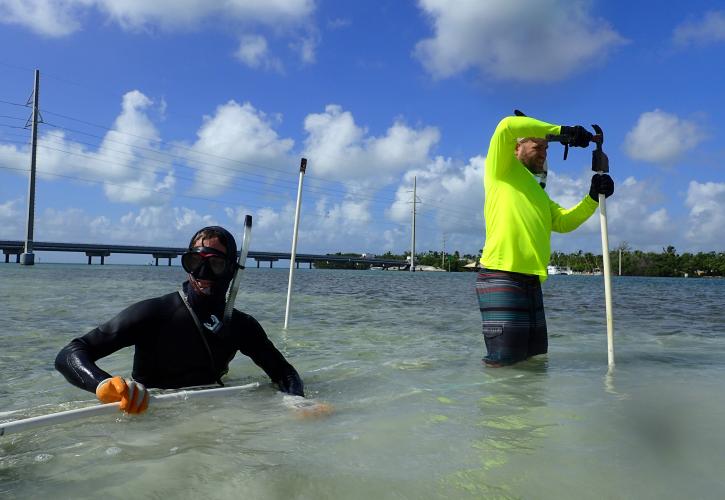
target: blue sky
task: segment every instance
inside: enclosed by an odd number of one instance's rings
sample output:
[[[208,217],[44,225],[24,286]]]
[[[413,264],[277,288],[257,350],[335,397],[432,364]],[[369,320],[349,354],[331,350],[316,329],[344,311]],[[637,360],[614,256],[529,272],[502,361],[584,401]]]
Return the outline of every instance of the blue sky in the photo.
[[[409,249],[413,176],[418,179],[417,251],[447,249],[476,254],[484,243],[482,169],[489,139],[498,121],[516,108],[552,124],[602,125],[616,191],[607,203],[611,247],[627,242],[633,248],[657,251],[672,244],[680,251],[723,251],[725,239],[725,169],[722,165],[725,98],[725,7],[717,1],[654,2],[527,0],[423,1],[180,0],[0,0],[0,239],[24,239],[30,131],[23,128],[31,110],[24,106],[32,90],[34,68],[41,71],[40,112],[35,240],[184,246],[193,232],[204,224],[222,224],[239,235],[245,213],[254,215],[252,250],[289,251],[291,242],[300,157],[307,158],[298,252],[402,252]],[[550,146],[548,193],[563,206],[572,206],[588,192],[591,152],[575,148],[564,163],[562,147]],[[601,252],[598,216],[574,233],[553,236],[554,250]]]

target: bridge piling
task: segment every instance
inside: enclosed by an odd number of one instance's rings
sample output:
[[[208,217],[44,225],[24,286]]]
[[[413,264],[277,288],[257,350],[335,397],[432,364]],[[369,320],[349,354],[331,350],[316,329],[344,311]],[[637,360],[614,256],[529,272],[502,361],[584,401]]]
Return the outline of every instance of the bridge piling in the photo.
[[[159,259],[168,259],[168,266],[171,266],[171,261],[172,259],[177,257],[178,255],[177,253],[165,252],[155,252],[151,255],[155,260],[155,266],[159,266]]]
[[[92,265],[92,257],[100,257],[101,261],[101,265],[105,265],[105,257],[109,257],[112,253],[108,250],[94,250],[92,251],[85,251],[85,255],[89,258],[88,259],[87,265]]]

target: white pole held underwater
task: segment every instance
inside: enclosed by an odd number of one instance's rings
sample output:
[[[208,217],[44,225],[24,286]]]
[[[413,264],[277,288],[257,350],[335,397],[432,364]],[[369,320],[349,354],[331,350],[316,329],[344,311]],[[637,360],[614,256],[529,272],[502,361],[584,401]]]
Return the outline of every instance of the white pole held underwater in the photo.
[[[603,271],[605,290],[606,323],[607,329],[607,343],[608,365],[610,369],[614,367],[613,313],[612,308],[611,271],[608,238],[608,232],[606,210],[606,195],[599,193],[599,199],[601,234],[603,258]],[[592,153],[592,169],[599,174],[604,174],[609,172],[608,158],[602,149],[602,146],[604,138],[602,129],[597,125],[593,125],[594,130],[601,138],[596,141],[597,147]]]
[[[599,193],[599,199],[602,247],[603,255],[603,273],[605,285],[605,299],[607,334],[607,342],[608,364],[610,372],[614,366],[613,318],[612,305],[611,280],[611,270],[608,239],[608,234],[606,214],[605,195]],[[604,174],[609,172],[609,167],[608,158],[602,148],[604,138],[602,128],[595,124],[592,126],[596,133],[592,140],[596,143],[596,147],[592,154],[592,170],[598,174]],[[564,159],[566,159],[571,138],[565,135],[547,135],[546,139],[550,142],[557,141],[565,145]],[[516,110],[517,116],[525,116],[520,111]]]
[[[306,169],[307,161],[306,157],[301,159],[299,178],[294,228],[291,253],[290,266],[287,297],[286,302],[285,319],[283,328],[286,330],[288,326],[289,313],[290,309],[292,287],[293,281],[293,276],[295,264],[297,242],[301,203],[303,179]]]
[[[416,239],[415,235],[416,225],[416,191],[417,177],[414,176],[413,196],[412,207],[412,227],[411,250],[411,266],[410,268],[411,272],[415,272],[415,245]]]
[[[599,193],[600,218],[603,260],[603,269],[605,289],[606,322],[607,326],[607,341],[608,363],[610,367],[614,366],[613,324],[612,300],[611,285],[611,270],[608,241],[608,232],[606,211],[605,198],[604,194]]]
[[[63,411],[4,423],[0,423],[0,436],[7,435],[46,426],[64,423],[90,417],[118,413],[120,402],[115,402],[88,407]],[[227,395],[249,389],[259,387],[259,383],[255,382],[246,385],[198,390],[182,390],[177,392],[150,396],[150,407],[163,402],[178,400],[183,400]]]

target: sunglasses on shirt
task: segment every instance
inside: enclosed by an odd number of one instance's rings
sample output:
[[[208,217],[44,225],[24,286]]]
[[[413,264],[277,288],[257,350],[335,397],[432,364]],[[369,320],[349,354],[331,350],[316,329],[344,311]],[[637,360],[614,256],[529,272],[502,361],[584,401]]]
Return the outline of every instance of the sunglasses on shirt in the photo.
[[[205,279],[211,279],[222,278],[228,275],[230,270],[231,265],[225,254],[213,248],[207,247],[194,247],[182,255],[181,259],[182,267],[196,278]]]

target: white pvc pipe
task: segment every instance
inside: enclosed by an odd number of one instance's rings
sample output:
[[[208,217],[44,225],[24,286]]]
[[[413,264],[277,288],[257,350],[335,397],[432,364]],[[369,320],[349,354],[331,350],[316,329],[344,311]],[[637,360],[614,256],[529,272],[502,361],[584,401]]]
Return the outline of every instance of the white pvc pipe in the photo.
[[[288,326],[289,313],[290,309],[294,269],[295,265],[297,242],[302,194],[303,178],[305,173],[307,160],[302,157],[300,168],[297,197],[293,235],[290,263],[287,298],[286,299],[286,304],[284,326],[285,331]]]
[[[603,259],[603,271],[605,290],[606,323],[607,327],[607,342],[608,364],[611,369],[614,365],[613,319],[611,281],[611,270],[608,239],[608,232],[606,210],[606,199],[605,195],[600,193],[599,196],[600,218]]]
[[[63,411],[47,415],[38,416],[4,423],[0,423],[0,436],[7,435],[46,426],[64,423],[89,417],[118,413],[120,402],[115,402],[78,409]],[[255,382],[246,385],[197,390],[183,390],[172,393],[151,396],[149,407],[164,402],[197,398],[204,398],[216,396],[222,396],[248,389],[259,387],[259,383]]]
[[[416,195],[416,188],[417,178],[415,175],[414,178],[413,197],[412,222],[411,250],[411,272],[415,272],[415,249],[416,237],[415,233],[416,227],[416,204],[417,200]]]
[[[236,298],[240,282],[240,271],[245,267],[250,242],[252,225],[252,215],[246,215],[245,218],[244,230],[241,249],[239,257],[232,282],[230,287],[223,318],[224,322],[229,322],[231,319]]]

